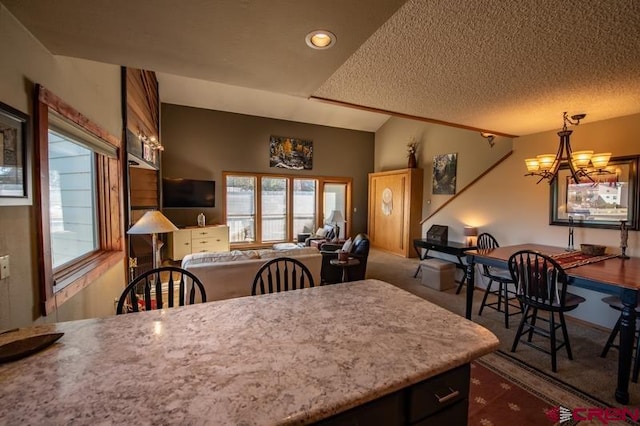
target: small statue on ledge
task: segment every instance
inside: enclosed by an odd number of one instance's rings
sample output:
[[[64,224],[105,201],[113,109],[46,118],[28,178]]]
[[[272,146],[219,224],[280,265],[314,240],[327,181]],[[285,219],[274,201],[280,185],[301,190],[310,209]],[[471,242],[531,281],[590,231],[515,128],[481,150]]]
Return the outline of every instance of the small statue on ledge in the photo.
[[[575,250],[574,245],[574,220],[572,216],[569,216],[569,229],[568,246],[566,250],[567,251],[573,251]]]
[[[621,254],[617,257],[619,257],[623,259],[627,259],[631,258],[626,254],[627,243],[628,239],[628,229],[625,220],[622,220],[620,226],[620,230],[621,234],[620,239]]]

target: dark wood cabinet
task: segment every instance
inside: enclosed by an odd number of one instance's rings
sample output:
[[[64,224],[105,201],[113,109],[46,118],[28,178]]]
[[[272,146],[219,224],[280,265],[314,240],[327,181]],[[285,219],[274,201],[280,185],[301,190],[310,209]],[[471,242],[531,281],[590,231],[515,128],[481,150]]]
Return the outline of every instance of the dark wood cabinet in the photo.
[[[406,388],[316,423],[323,426],[336,426],[382,424],[386,426],[403,425],[436,425],[447,424],[452,426],[467,425],[470,372],[470,363],[454,369]]]

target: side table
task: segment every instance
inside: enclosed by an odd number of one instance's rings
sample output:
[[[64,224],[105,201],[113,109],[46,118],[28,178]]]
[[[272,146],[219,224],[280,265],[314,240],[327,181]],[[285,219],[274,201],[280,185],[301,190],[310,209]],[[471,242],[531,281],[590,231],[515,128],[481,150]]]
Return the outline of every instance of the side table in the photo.
[[[334,266],[342,268],[342,273],[341,282],[348,282],[349,280],[348,273],[348,269],[351,267],[356,266],[360,264],[360,260],[355,258],[350,258],[345,261],[341,261],[337,259],[331,259],[330,264]]]

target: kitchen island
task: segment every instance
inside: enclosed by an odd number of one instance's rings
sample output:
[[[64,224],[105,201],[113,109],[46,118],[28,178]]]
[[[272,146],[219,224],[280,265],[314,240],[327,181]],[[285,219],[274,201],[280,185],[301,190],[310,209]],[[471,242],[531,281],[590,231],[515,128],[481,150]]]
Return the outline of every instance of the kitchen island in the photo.
[[[394,286],[374,279],[349,283],[206,303],[171,309],[38,326],[0,335],[0,344],[29,335],[48,332],[65,332],[63,337],[47,349],[24,359],[0,365],[0,420],[6,424],[125,424],[129,423],[251,425],[302,424],[317,422],[336,424],[345,419],[366,419],[369,413],[394,419],[391,423],[406,424],[419,416],[432,415],[434,402],[423,400],[425,392],[434,386],[442,388],[428,397],[445,406],[454,403],[466,416],[469,361],[495,350],[499,342],[491,331]],[[446,382],[453,373],[453,383]]]

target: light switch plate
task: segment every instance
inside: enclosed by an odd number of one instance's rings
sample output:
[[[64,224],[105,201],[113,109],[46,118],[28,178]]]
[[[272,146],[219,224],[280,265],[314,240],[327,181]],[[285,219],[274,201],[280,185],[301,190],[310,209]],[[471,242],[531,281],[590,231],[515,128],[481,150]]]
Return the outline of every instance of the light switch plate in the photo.
[[[10,273],[9,262],[9,255],[5,255],[0,257],[0,279],[4,279],[9,277]]]

